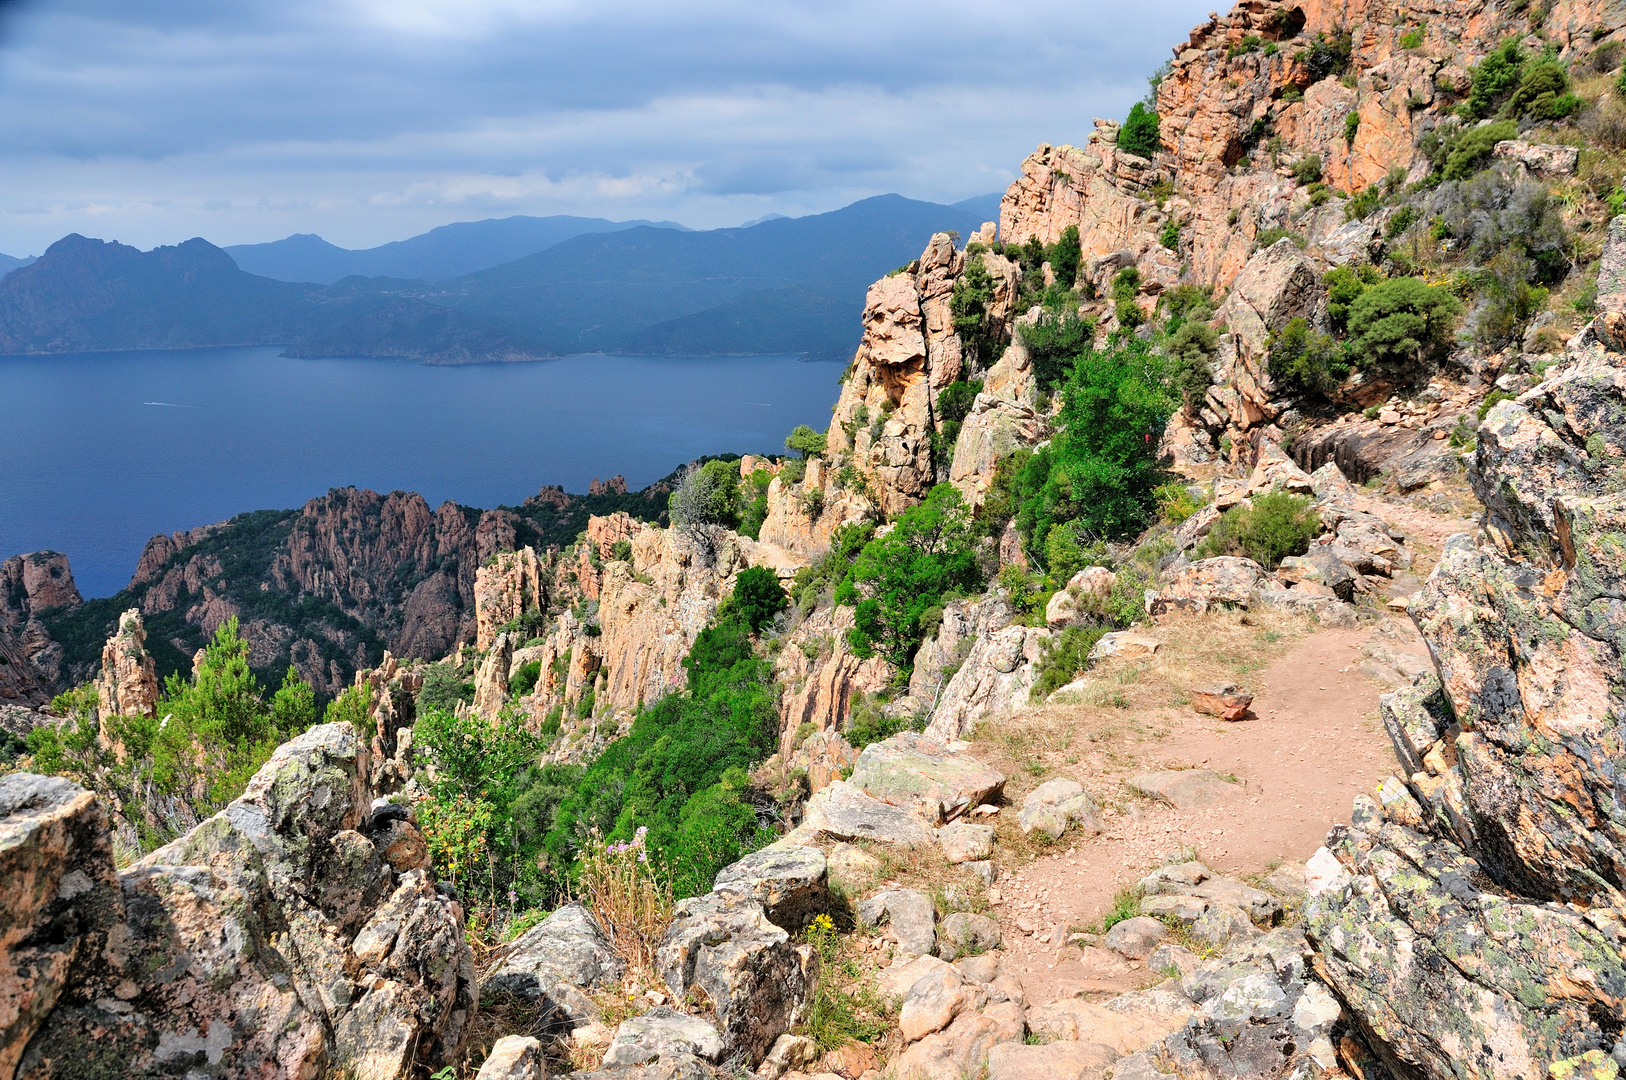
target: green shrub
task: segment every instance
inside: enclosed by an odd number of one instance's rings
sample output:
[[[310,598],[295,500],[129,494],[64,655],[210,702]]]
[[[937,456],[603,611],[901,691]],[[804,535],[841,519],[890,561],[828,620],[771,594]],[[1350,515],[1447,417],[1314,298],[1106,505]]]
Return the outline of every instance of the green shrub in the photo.
[[[1043,558],[1038,546],[1056,522],[1073,521],[1090,534],[1113,540],[1139,532],[1149,522],[1154,506],[1152,492],[1165,478],[1156,458],[1162,430],[1178,401],[1170,385],[1169,361],[1139,338],[1116,341],[1102,350],[1089,349],[1076,357],[1063,392],[1060,433],[1048,446],[1025,458],[1013,479],[1016,522],[1032,556]]]
[[[1050,264],[1058,286],[1063,289],[1071,289],[1076,282],[1082,253],[1078,227],[1070,224],[1063,231],[1057,241],[1046,248],[1046,259]]]
[[[1238,555],[1251,559],[1267,569],[1275,569],[1285,556],[1305,554],[1310,543],[1320,533],[1320,518],[1309,498],[1282,492],[1274,492],[1254,498],[1252,508],[1241,504],[1228,510],[1217,520],[1197,552],[1203,558],[1222,555]]]
[[[1521,82],[1524,71],[1525,57],[1518,39],[1511,36],[1470,70],[1471,87],[1469,96],[1459,109],[1467,119],[1482,119],[1493,114],[1505,99],[1512,95]]]
[[[1070,308],[1057,311],[1044,310],[1033,324],[1021,327],[1018,332],[1029,357],[1040,392],[1049,392],[1065,378],[1073,360],[1092,345],[1096,329],[1093,321],[1077,314],[1076,309]]]
[[[939,392],[937,402],[938,416],[947,422],[960,422],[969,414],[978,393],[980,393],[984,385],[982,380],[968,381],[960,380],[943,387]]]
[[[1200,405],[1212,383],[1213,371],[1212,361],[1217,354],[1219,333],[1215,328],[1201,321],[1186,321],[1169,338],[1166,349],[1171,362],[1170,378],[1172,387],[1188,406],[1195,407]]]
[[[923,719],[907,715],[886,716],[881,708],[884,702],[859,690],[852,696],[849,706],[849,714],[844,735],[850,745],[860,750],[873,743],[882,741],[904,731],[920,731],[924,729]]]
[[[1347,70],[1352,53],[1352,38],[1349,31],[1340,30],[1330,34],[1323,32],[1318,33],[1302,57],[1312,84],[1326,78],[1340,76]]]
[[[1462,309],[1458,300],[1444,286],[1430,286],[1415,277],[1393,278],[1371,286],[1352,302],[1346,315],[1349,334],[1348,351],[1354,365],[1361,368],[1384,367],[1399,369],[1443,358],[1449,350],[1456,317]]]
[[[827,433],[817,432],[805,425],[798,425],[784,441],[785,447],[805,459],[810,457],[823,455],[826,449]]]
[[[1118,135],[1117,144],[1118,148],[1128,153],[1149,158],[1161,148],[1158,114],[1141,102],[1137,102],[1132,107]]]
[[[1256,236],[1256,249],[1261,250],[1269,248],[1281,240],[1286,239],[1302,249],[1306,246],[1306,239],[1302,234],[1280,227],[1272,227],[1260,231]]]
[[[1343,134],[1346,145],[1352,146],[1356,138],[1361,122],[1361,117],[1359,111],[1351,111],[1346,114]]]
[[[902,513],[890,534],[869,540],[834,593],[836,602],[855,607],[855,625],[849,633],[849,645],[862,657],[880,653],[906,680],[921,633],[920,621],[924,612],[952,596],[965,594],[982,584],[974,551],[975,534],[969,514],[956,487],[945,483],[934,487],[920,504]]]
[[[1200,505],[1184,483],[1172,481],[1159,486],[1154,492],[1160,520],[1172,525],[1178,525],[1188,519],[1196,512]]]
[[[1089,566],[1103,564],[1107,557],[1107,547],[1099,542],[1086,543],[1081,540],[1075,522],[1064,522],[1052,526],[1047,534],[1044,545],[1047,584],[1051,590],[1060,589],[1079,571]]]
[[[1401,207],[1392,214],[1385,226],[1384,231],[1385,237],[1391,240],[1405,232],[1418,218],[1418,212],[1415,207],[1409,205]]]
[[[1398,42],[1401,49],[1414,49],[1422,47],[1424,34],[1422,27],[1417,27],[1402,35]]]
[[[1301,185],[1307,186],[1321,179],[1323,170],[1322,160],[1320,154],[1310,154],[1301,158],[1293,165],[1292,170],[1295,180]]]
[[[760,536],[760,531],[768,512],[767,493],[775,475],[766,468],[753,470],[742,489],[741,498],[744,504],[738,531],[756,541]],[[619,545],[627,543],[627,555],[625,560],[630,562],[631,546],[629,541],[619,541],[617,545],[617,558],[621,558]],[[793,463],[805,469],[805,464],[799,460]]]
[[[1171,216],[1162,227],[1159,238],[1162,246],[1171,251],[1178,251],[1181,228],[1180,222]]]
[[[1494,389],[1488,393],[1481,403],[1477,411],[1477,419],[1481,424],[1492,408],[1503,401],[1513,400],[1517,395],[1498,389]]]
[[[1369,288],[1384,280],[1383,272],[1368,264],[1356,266],[1338,266],[1328,271],[1322,281],[1327,292],[1329,320],[1336,331],[1342,332],[1346,330],[1350,305]]]
[[[1280,385],[1292,388],[1301,393],[1312,393],[1330,396],[1348,375],[1349,369],[1341,350],[1331,336],[1312,330],[1304,317],[1292,318],[1281,330],[1272,333],[1268,343],[1269,354],[1268,367],[1272,378]]]
[[[1446,180],[1462,180],[1476,173],[1490,161],[1495,145],[1499,142],[1517,137],[1517,125],[1509,120],[1471,128],[1449,138],[1444,145],[1445,154],[1442,174]]]
[[[1059,688],[1069,683],[1086,669],[1090,651],[1107,631],[1105,626],[1070,626],[1041,643],[1041,655],[1037,663],[1035,681],[1030,692],[1030,701],[1035,704],[1041,703]]]
[[[1504,106],[1504,115],[1538,120],[1558,120],[1580,109],[1582,102],[1573,94],[1569,93],[1569,79],[1563,66],[1554,58],[1545,56],[1528,63],[1518,85]]]
[[[676,489],[670,496],[668,507],[671,521],[681,527],[717,526],[731,528],[738,524],[739,470],[736,462],[713,460],[685,472]]]
[[[541,662],[537,659],[520,665],[511,672],[508,687],[510,694],[521,696],[529,694],[534,688],[539,679],[541,672]]]
[[[1245,36],[1239,41],[1232,44],[1227,48],[1227,59],[1234,59],[1239,56],[1259,49],[1263,43],[1259,35],[1255,34],[1250,34]]]
[[[736,577],[735,590],[719,609],[719,617],[737,616],[756,634],[789,606],[789,600],[773,571],[764,566],[752,566],[740,571]]]

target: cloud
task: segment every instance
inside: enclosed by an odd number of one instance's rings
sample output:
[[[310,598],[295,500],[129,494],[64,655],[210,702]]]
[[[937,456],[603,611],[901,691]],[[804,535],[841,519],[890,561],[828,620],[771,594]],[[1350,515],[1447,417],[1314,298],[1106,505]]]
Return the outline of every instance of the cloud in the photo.
[[[1036,142],[1082,140],[1094,115],[1122,116],[1173,43],[1205,13],[1192,3],[1152,0],[1135,5],[1049,0],[1000,5],[914,0],[795,2],[600,0],[245,0],[232,4],[184,0],[131,4],[117,0],[39,1],[0,9],[0,252],[32,253],[68,231],[89,231],[146,246],[202,235],[223,244],[314,231],[348,247],[380,243],[442,223],[490,213],[561,213],[674,218],[701,228],[767,214],[817,212],[881,191],[949,201],[1002,188]]]

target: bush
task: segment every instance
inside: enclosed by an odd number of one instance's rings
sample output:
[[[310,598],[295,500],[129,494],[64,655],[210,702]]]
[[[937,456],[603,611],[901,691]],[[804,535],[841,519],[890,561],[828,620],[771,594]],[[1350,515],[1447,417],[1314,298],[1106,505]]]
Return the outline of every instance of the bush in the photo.
[[[1311,499],[1282,492],[1275,492],[1254,498],[1252,508],[1240,504],[1225,512],[1214,525],[1196,553],[1201,558],[1223,555],[1237,555],[1250,558],[1268,570],[1277,567],[1285,556],[1304,554],[1320,529],[1320,519]]]
[[[1343,133],[1346,145],[1352,146],[1356,138],[1361,122],[1360,112],[1351,111],[1346,114]]]
[[[1273,332],[1268,343],[1269,355],[1268,366],[1271,376],[1278,384],[1306,394],[1310,393],[1331,396],[1348,375],[1350,369],[1332,336],[1312,330],[1305,318],[1299,317],[1290,320],[1280,331]]]
[[[508,689],[511,695],[523,696],[529,694],[535,687],[539,679],[541,671],[541,662],[537,659],[520,665],[514,669],[509,678]]]
[[[1160,137],[1158,114],[1141,102],[1137,102],[1132,107],[1119,133],[1117,143],[1118,148],[1128,153],[1149,158],[1162,148]]]
[[[1473,262],[1486,264],[1511,250],[1530,259],[1528,279],[1550,284],[1560,281],[1570,270],[1572,241],[1563,219],[1563,208],[1543,184],[1532,179],[1517,180],[1499,170],[1486,170],[1463,182],[1443,182],[1429,200],[1429,211],[1436,216],[1436,230],[1457,240],[1459,249]]]
[[[1063,289],[1071,289],[1076,282],[1080,263],[1083,254],[1077,225],[1069,225],[1063,231],[1059,239],[1046,249],[1046,259],[1050,264],[1056,279],[1056,284]]]
[[[902,514],[889,534],[869,540],[834,593],[836,602],[855,607],[855,625],[849,633],[849,645],[861,656],[881,654],[905,680],[912,667],[912,656],[921,638],[921,616],[951,596],[964,595],[982,584],[975,554],[975,535],[970,516],[957,489],[948,483],[934,487],[923,502]]]
[[[1132,265],[1120,269],[1114,276],[1111,294],[1114,304],[1114,312],[1121,327],[1125,329],[1132,329],[1142,324],[1145,320],[1145,315],[1136,301],[1140,283],[1140,275],[1138,269]]]
[[[1574,94],[1568,93],[1569,81],[1565,69],[1555,58],[1544,56],[1527,64],[1517,87],[1503,107],[1503,115],[1514,117],[1527,117],[1537,121],[1561,119],[1578,110],[1582,104]]]
[[[1292,170],[1295,180],[1301,185],[1307,186],[1320,180],[1323,172],[1323,164],[1320,154],[1310,154],[1298,160],[1293,166]]]
[[[1204,322],[1187,320],[1169,338],[1166,349],[1171,362],[1170,376],[1172,386],[1189,408],[1201,405],[1212,382],[1213,372],[1212,362],[1218,351],[1218,331]]]
[[[920,731],[924,729],[923,719],[904,715],[888,716],[884,714],[879,701],[860,691],[854,694],[850,702],[849,713],[844,735],[850,745],[859,750],[873,743],[882,741],[904,731]]]
[[[993,280],[982,258],[967,257],[963,274],[956,281],[951,294],[950,307],[954,327],[968,353],[967,360],[973,366],[994,350],[993,327],[988,316],[988,306],[993,297]]]
[[[740,519],[739,532],[755,540],[760,538],[760,532],[768,512],[767,492],[775,476],[768,469],[755,469],[748,478],[741,494],[741,500],[744,504]],[[630,562],[631,546],[629,541],[618,541],[616,558],[620,558],[620,544],[627,543],[627,554],[625,560]],[[806,468],[800,459],[793,464]]]
[[[1257,250],[1264,250],[1272,246],[1281,240],[1286,239],[1302,249],[1306,246],[1306,238],[1301,234],[1279,226],[1262,230],[1256,235],[1255,241]]]
[[[474,695],[474,682],[462,678],[454,665],[444,662],[427,665],[423,672],[423,685],[417,699],[418,708],[423,709],[433,708],[453,710],[459,702],[472,703]]]
[[[1090,651],[1107,631],[1105,626],[1069,626],[1057,635],[1053,635],[1041,644],[1041,654],[1036,667],[1036,678],[1030,693],[1030,702],[1038,704],[1086,670]]]
[[[1462,306],[1444,286],[1430,286],[1415,277],[1393,278],[1367,288],[1350,306],[1347,319],[1349,333],[1348,352],[1355,366],[1364,368],[1383,367],[1400,369],[1440,359],[1449,351],[1455,320]]]
[[[1493,114],[1504,100],[1510,96],[1520,84],[1524,71],[1525,58],[1518,39],[1510,37],[1470,70],[1471,86],[1469,96],[1460,108],[1465,118],[1482,119]]]
[[[1517,137],[1517,125],[1512,121],[1502,121],[1472,128],[1450,137],[1444,144],[1444,159],[1442,174],[1445,180],[1463,180],[1479,171],[1490,161],[1496,143]]]
[[[1350,32],[1341,30],[1330,34],[1323,32],[1317,34],[1307,51],[1302,56],[1312,84],[1329,77],[1340,76],[1347,70],[1352,53],[1352,38]]]
[[[1391,215],[1384,228],[1384,234],[1386,238],[1391,240],[1405,232],[1418,218],[1418,213],[1415,207],[1409,205],[1401,207]]]
[[[798,425],[784,441],[785,448],[800,455],[803,459],[824,454],[826,448],[827,432],[817,432],[805,425]]]
[[[754,633],[758,633],[782,611],[789,607],[789,600],[773,571],[764,566],[752,566],[738,572],[734,591],[719,611],[719,617],[738,616]]]
[[[687,529],[708,526],[731,528],[738,524],[739,469],[736,462],[713,460],[685,472],[676,490],[672,492],[668,504],[670,519],[674,525]]]
[[[1162,246],[1171,251],[1178,251],[1181,228],[1180,222],[1171,216],[1165,223],[1161,229],[1159,239]]]
[[[1046,583],[1051,590],[1061,589],[1077,573],[1086,567],[1103,564],[1108,556],[1106,546],[1100,542],[1086,543],[1081,540],[1075,523],[1065,522],[1051,526],[1044,542],[1045,564],[1048,570]]]
[[[1384,280],[1382,272],[1367,263],[1359,266],[1337,266],[1328,271],[1322,281],[1327,292],[1329,320],[1336,331],[1342,332],[1347,329],[1347,320],[1350,305],[1369,288]]]
[[[660,699],[640,710],[628,734],[608,745],[559,804],[544,845],[556,889],[568,885],[583,847],[599,838],[614,843],[632,842],[642,828],[650,857],[668,872],[676,897],[707,891],[717,872],[763,840],[750,802],[743,797],[746,771],[772,751],[778,731],[771,665],[753,652],[748,626],[729,618],[701,632],[685,660],[689,689]]]
[[[1065,378],[1073,360],[1092,346],[1096,329],[1093,321],[1079,315],[1075,309],[1068,308],[1058,311],[1044,310],[1033,324],[1020,327],[1018,332],[1029,357],[1039,391],[1050,392]]]
[[[960,422],[969,414],[977,395],[983,388],[982,380],[967,381],[960,380],[943,387],[939,392],[937,402],[938,416],[946,422]]]
[[[1153,352],[1149,343],[1133,338],[1078,355],[1063,391],[1060,434],[1046,447],[1024,459],[1014,479],[1017,527],[1027,541],[1030,555],[1043,558],[1037,544],[1057,522],[1076,521],[1079,528],[1109,540],[1134,534],[1148,524],[1153,508],[1152,492],[1165,478],[1157,460],[1157,448],[1166,421],[1178,403],[1170,385],[1168,359]]]
[[[1399,46],[1403,49],[1414,49],[1422,47],[1424,34],[1422,28],[1418,27],[1406,32],[1399,40]]]

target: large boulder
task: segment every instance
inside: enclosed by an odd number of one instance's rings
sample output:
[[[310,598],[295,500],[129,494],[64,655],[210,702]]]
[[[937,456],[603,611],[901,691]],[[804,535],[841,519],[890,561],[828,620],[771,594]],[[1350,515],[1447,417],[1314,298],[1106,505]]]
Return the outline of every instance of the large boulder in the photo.
[[[1218,556],[1193,562],[1173,572],[1148,606],[1149,614],[1156,615],[1177,610],[1202,612],[1215,605],[1248,606],[1254,592],[1266,581],[1263,569],[1254,560],[1233,556]]]
[[[712,891],[754,901],[761,905],[769,921],[786,930],[799,930],[829,906],[827,857],[817,848],[776,844],[749,854],[719,872]]]
[[[869,928],[885,927],[888,933],[897,943],[902,954],[912,956],[929,956],[936,952],[935,906],[930,896],[920,890],[898,888],[885,890],[859,903],[856,912],[859,925]]]
[[[618,984],[626,968],[590,911],[579,902],[561,906],[510,944],[508,954],[487,978],[481,989],[518,995],[530,1001],[542,1003],[549,1012],[545,1022],[552,1028],[573,1028],[597,1020],[597,1012],[586,992]]]
[[[1289,239],[1283,239],[1255,253],[1232,284],[1216,318],[1228,325],[1233,335],[1257,353],[1264,350],[1270,333],[1282,329],[1292,318],[1311,318],[1320,299],[1319,277],[1313,261]]]
[[[837,781],[811,796],[806,806],[802,823],[785,841],[789,843],[803,843],[825,838],[847,841],[860,839],[902,845],[930,843],[933,839],[932,830],[920,817],[904,809],[879,800],[844,781]]]
[[[364,1080],[394,1080],[418,1068],[432,1070],[457,1061],[475,1007],[473,955],[463,936],[461,907],[438,890],[423,871],[393,872],[374,837],[368,751],[349,722],[318,726],[278,748],[236,801],[185,836],[138,861],[118,876],[123,895],[109,894],[110,863],[68,868],[54,890],[66,944],[81,943],[50,1013],[38,1020],[39,980],[52,966],[37,963],[21,996],[34,1002],[35,1032],[22,1052],[17,1076],[87,1075],[168,1076],[184,1068],[192,1076],[312,1076],[329,1067]],[[4,791],[34,790],[27,799],[3,799],[6,824],[19,843],[1,850],[36,881],[55,851],[81,850],[52,839],[73,821],[89,846],[92,819],[58,782],[18,775],[6,778]],[[28,827],[25,819],[52,806],[63,824],[52,829]],[[107,926],[105,948],[83,948]]]
[[[967,755],[952,752],[941,743],[909,731],[864,747],[848,783],[883,801],[908,808],[930,824],[937,825],[998,796],[1005,783],[1004,775]]]
[[[1103,828],[1098,807],[1087,791],[1075,780],[1061,778],[1039,785],[1024,800],[1019,816],[1019,826],[1025,836],[1037,830],[1052,840],[1060,839],[1070,825],[1077,824],[1087,836],[1099,834]]]
[[[957,741],[981,719],[1009,712],[1028,703],[1043,645],[1050,636],[1050,630],[1013,624],[975,641],[968,656],[944,689],[926,731],[928,737],[941,742]]]
[[[657,970],[675,996],[682,999],[693,986],[701,989],[712,1004],[721,1033],[724,1052],[747,1057],[753,1066],[762,1060],[777,1039],[801,1020],[817,976],[817,956],[810,946],[793,944],[787,932],[771,922],[758,902],[719,891],[679,901],[674,918],[657,951]]]

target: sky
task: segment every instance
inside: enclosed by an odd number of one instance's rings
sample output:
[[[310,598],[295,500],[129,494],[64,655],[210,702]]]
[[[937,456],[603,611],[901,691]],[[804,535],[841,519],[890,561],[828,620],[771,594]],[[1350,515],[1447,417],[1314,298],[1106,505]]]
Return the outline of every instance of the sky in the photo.
[[[1083,142],[1096,115],[1121,119],[1186,32],[1206,17],[1209,5],[1191,0],[982,0],[694,0],[232,0],[0,0],[0,253],[29,256],[71,231],[148,248],[200,236],[222,245],[268,241],[309,231],[343,247],[369,247],[451,222],[519,214],[671,219],[697,229],[730,226],[771,213],[801,216],[888,191],[944,203],[1003,189],[1038,142]]]

